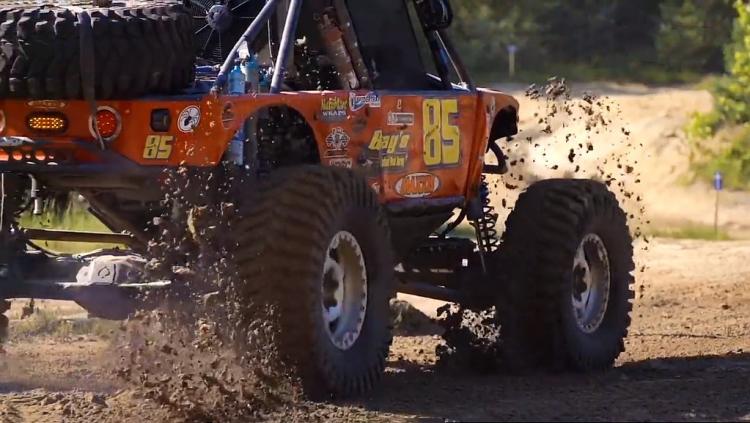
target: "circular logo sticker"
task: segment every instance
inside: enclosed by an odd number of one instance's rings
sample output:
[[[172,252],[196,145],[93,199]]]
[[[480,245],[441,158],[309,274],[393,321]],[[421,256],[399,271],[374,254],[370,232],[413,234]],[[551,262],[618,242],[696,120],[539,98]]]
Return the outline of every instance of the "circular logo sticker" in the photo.
[[[178,120],[178,129],[182,132],[188,133],[193,131],[198,126],[200,122],[201,116],[200,110],[198,106],[187,106],[180,114]]]

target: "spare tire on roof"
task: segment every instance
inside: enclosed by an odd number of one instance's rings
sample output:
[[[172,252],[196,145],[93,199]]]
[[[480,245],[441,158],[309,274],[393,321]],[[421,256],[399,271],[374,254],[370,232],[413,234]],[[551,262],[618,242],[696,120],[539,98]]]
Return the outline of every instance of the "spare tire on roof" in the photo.
[[[88,55],[93,53],[95,95],[97,99],[123,99],[155,94],[174,94],[190,85],[194,78],[194,52],[191,16],[181,4],[148,3],[148,6],[128,7],[92,8],[85,10],[91,17],[91,50],[86,50]],[[79,14],[82,9],[51,6],[33,7],[9,7],[0,8],[0,98],[61,99],[83,99],[80,55],[81,51]]]

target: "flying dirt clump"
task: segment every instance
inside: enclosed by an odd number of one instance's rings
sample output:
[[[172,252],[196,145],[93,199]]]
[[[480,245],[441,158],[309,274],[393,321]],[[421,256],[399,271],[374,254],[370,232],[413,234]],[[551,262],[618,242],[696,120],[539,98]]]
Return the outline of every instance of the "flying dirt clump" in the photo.
[[[499,340],[499,332],[494,309],[478,312],[466,309],[456,305],[447,304],[438,309],[439,324],[444,328],[443,338],[444,342],[436,347],[436,354],[439,366],[443,368],[468,368],[483,373],[499,370],[500,363],[501,347]]]
[[[503,176],[487,175],[487,182],[494,188],[492,199],[501,222],[507,217],[521,191],[536,181],[553,178],[577,178],[597,180],[607,185],[616,196],[627,214],[632,237],[636,240],[643,239],[644,243],[636,243],[636,248],[648,249],[648,241],[643,234],[643,228],[649,223],[645,218],[636,153],[642,145],[633,140],[625,123],[621,122],[619,106],[607,97],[586,92],[576,95],[564,78],[552,77],[545,84],[529,86],[525,92],[527,104],[522,104],[521,130],[517,139],[510,137],[504,142],[498,142],[507,157],[509,172]],[[494,310],[478,312],[454,307],[442,310],[441,325],[445,327],[444,343],[436,351],[441,362],[452,365],[459,363],[483,370],[501,368],[503,348],[500,341],[502,329]],[[636,289],[639,298],[643,296],[645,266],[637,266]]]
[[[182,169],[167,177],[164,199],[172,213],[159,217],[160,241],[150,246],[149,279],[171,278],[173,285],[166,294],[152,293],[143,303],[161,305],[155,310],[138,312],[125,326],[121,339],[121,362],[117,372],[118,376],[153,400],[189,420],[202,421],[242,421],[264,419],[295,402],[299,394],[295,384],[281,366],[275,346],[276,335],[272,308],[252,295],[256,290],[237,278],[230,247],[225,238],[230,229],[234,205],[225,200],[232,189],[234,177],[227,173],[201,174]]]

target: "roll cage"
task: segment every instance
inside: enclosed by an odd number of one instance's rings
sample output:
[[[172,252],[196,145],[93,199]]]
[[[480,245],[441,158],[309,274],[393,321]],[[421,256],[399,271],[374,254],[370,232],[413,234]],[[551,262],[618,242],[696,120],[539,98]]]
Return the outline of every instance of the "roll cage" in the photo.
[[[276,0],[268,0],[236,43],[224,61],[212,88],[213,93],[221,93],[226,90],[228,74],[236,62],[243,45],[254,46],[275,15],[287,11],[281,33],[277,55],[273,68],[273,78],[269,93],[279,93],[293,57],[295,38],[310,34],[299,33],[300,23],[309,29],[313,20],[320,18],[320,12],[332,8],[347,20],[343,27],[353,27],[354,43],[361,52],[368,74],[372,76],[372,87],[376,89],[434,89],[436,84],[444,90],[457,89],[474,91],[475,87],[455,47],[444,29],[432,29],[427,26],[419,13],[409,14],[409,6],[420,0],[378,0],[366,2],[354,2],[350,5],[350,0]],[[417,38],[416,31],[422,31],[427,41],[427,45],[435,67],[437,75],[429,74],[422,63],[419,44]],[[456,75],[458,81],[452,81],[451,75]]]

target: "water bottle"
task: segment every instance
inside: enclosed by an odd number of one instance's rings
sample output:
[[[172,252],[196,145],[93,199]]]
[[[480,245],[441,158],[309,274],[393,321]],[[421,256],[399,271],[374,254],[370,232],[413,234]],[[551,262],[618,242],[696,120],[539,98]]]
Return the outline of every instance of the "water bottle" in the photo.
[[[273,76],[273,72],[270,68],[265,71],[260,81],[260,91],[263,92],[270,92],[270,88],[272,83]]]
[[[245,78],[243,73],[239,64],[236,64],[234,68],[230,71],[229,78],[229,93],[233,95],[245,94]]]
[[[249,55],[245,62],[244,70],[245,72],[245,77],[246,89],[249,92],[257,93],[261,90],[259,88],[260,76],[260,71],[257,54],[255,55]]]

